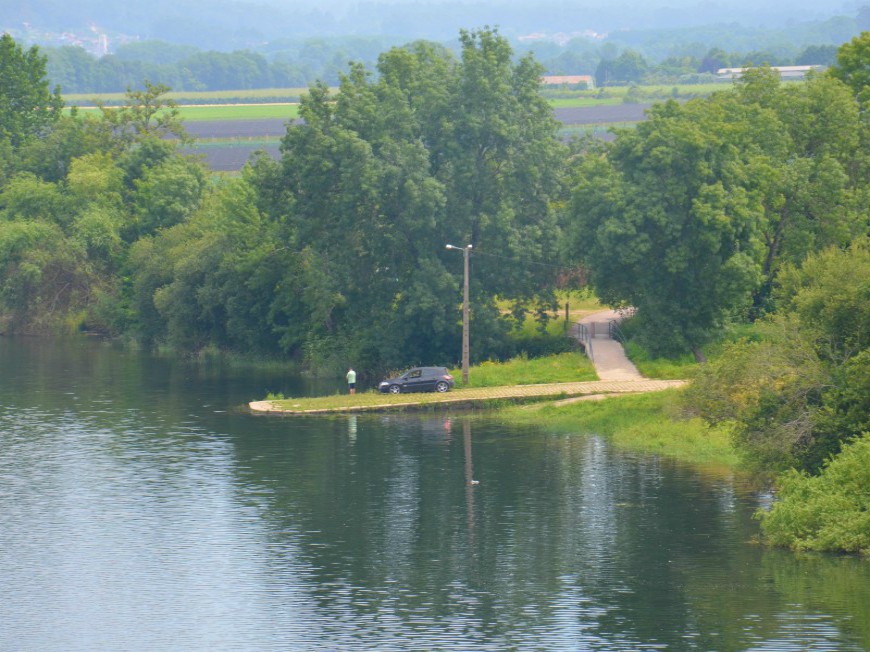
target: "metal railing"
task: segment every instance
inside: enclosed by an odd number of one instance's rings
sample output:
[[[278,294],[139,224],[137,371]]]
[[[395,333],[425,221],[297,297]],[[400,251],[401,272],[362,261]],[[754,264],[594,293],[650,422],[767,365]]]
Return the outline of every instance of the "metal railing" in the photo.
[[[582,346],[587,357],[594,362],[594,356],[591,333],[585,324],[577,323],[576,326],[575,336]]]
[[[623,346],[626,344],[626,338],[620,327],[619,328],[619,323],[615,320],[609,320],[608,331],[610,339],[616,340],[620,342]]]

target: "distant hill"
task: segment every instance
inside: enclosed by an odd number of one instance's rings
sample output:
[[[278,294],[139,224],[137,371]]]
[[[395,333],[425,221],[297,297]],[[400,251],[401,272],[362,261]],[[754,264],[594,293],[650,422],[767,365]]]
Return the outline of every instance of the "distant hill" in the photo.
[[[675,29],[720,23],[734,23],[749,27],[780,28],[826,19],[838,14],[855,15],[856,7],[805,0],[732,1],[664,0],[653,3],[641,0],[624,0],[575,3],[559,0],[530,3],[519,0],[487,0],[369,1],[325,0],[309,4],[287,0],[260,0],[254,3],[229,0],[154,0],[144,3],[109,0],[8,0],[0,4],[0,31],[8,31],[19,40],[51,46],[90,41],[99,49],[101,35],[105,35],[103,46],[113,50],[113,43],[155,39],[212,50],[229,51],[245,48],[255,49],[276,39],[312,36],[387,35],[408,40],[419,38],[438,40],[455,38],[459,29],[494,25],[509,38],[532,34],[609,34],[631,30]]]

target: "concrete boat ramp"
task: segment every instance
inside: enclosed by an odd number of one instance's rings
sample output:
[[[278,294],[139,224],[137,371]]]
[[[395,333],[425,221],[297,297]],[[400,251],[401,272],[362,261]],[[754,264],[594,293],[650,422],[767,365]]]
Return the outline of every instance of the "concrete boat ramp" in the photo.
[[[250,402],[249,407],[254,414],[294,415],[391,411],[417,409],[436,409],[442,407],[470,407],[501,401],[557,400],[561,403],[579,400],[586,400],[618,394],[659,391],[684,385],[683,380],[656,380],[644,378],[626,356],[618,341],[611,339],[609,325],[622,319],[621,313],[608,310],[592,314],[579,321],[577,332],[593,362],[600,380],[594,381],[505,386],[485,388],[466,388],[444,393],[385,395],[361,394],[341,397],[343,405],[326,408],[295,407],[291,400]]]

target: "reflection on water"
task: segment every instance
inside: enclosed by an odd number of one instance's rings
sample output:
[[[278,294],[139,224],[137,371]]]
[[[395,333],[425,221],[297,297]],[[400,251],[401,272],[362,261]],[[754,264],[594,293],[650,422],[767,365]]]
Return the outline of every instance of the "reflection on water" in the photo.
[[[0,650],[538,649],[555,650],[861,650],[870,647],[870,570],[866,561],[847,557],[800,557],[755,546],[757,492],[738,478],[709,474],[657,458],[622,454],[597,437],[550,435],[545,426],[525,430],[479,414],[371,415],[292,419],[252,417],[235,408],[268,392],[318,391],[297,379],[213,369],[208,372],[182,363],[123,353],[102,345],[56,345],[0,339]]]

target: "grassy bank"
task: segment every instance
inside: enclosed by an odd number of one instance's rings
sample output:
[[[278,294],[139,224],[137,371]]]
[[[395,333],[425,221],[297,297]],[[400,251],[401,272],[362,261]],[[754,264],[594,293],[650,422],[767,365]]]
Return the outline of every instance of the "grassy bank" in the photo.
[[[617,446],[627,449],[659,454],[691,463],[735,468],[740,465],[740,458],[732,445],[728,430],[724,428],[709,429],[699,418],[686,419],[679,413],[678,402],[679,390],[668,390],[660,392],[613,397],[597,401],[581,401],[559,406],[548,403],[504,408],[499,414],[512,422],[535,424],[550,431],[581,434],[597,434],[610,437]]]
[[[592,364],[585,356],[578,352],[565,353],[529,359],[524,355],[505,362],[486,361],[469,369],[469,383],[467,387],[473,388],[568,382],[593,381],[598,379]],[[461,379],[462,375],[461,368],[454,368],[449,371],[456,379],[458,388],[462,386]]]

